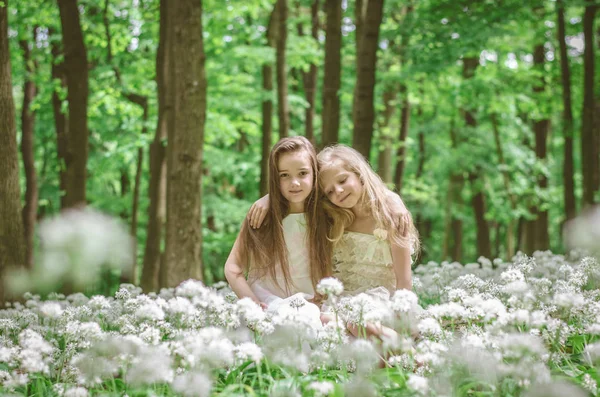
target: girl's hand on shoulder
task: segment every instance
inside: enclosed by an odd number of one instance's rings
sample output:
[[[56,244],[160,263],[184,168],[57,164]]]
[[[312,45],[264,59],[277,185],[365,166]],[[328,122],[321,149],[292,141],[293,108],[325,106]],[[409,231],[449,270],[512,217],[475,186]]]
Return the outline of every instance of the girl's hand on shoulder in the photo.
[[[250,225],[253,229],[260,228],[268,212],[269,204],[269,198],[268,194],[267,194],[255,202],[250,208],[248,212],[247,217]]]

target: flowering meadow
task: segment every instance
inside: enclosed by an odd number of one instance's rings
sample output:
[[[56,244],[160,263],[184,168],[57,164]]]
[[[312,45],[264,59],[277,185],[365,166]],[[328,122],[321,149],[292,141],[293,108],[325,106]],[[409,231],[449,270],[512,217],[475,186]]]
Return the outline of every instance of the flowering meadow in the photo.
[[[531,258],[518,253],[510,262],[480,258],[478,264],[430,263],[417,266],[414,272],[414,292],[398,291],[387,301],[378,301],[366,294],[343,298],[341,282],[325,278],[318,287],[329,294],[327,303],[335,319],[320,327],[303,314],[304,301],[292,301],[276,312],[266,312],[249,299],[237,300],[224,282],[209,287],[190,279],[174,289],[163,289],[157,294],[143,294],[139,288],[124,283],[113,297],[51,294],[44,300],[32,294],[0,311],[0,394],[75,396],[101,395],[158,396],[235,396],[416,396],[597,396],[600,364],[600,272],[597,260],[574,251],[567,256],[538,251]],[[381,338],[353,338],[346,332],[345,322],[363,326],[380,323],[397,331]]]

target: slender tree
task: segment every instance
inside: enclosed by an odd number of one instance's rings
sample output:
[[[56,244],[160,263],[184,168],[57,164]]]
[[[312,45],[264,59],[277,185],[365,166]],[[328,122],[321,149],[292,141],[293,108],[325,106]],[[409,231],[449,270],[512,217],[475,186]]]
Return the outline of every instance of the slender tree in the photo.
[[[276,52],[277,98],[278,96],[278,115],[279,137],[285,137],[289,135],[290,122],[288,98],[286,56],[287,30],[288,4],[286,0],[277,0],[278,4],[277,11],[277,29]]]
[[[264,93],[262,104],[262,136],[261,159],[260,195],[266,195],[268,188],[268,160],[272,142],[272,121],[273,103],[272,99],[273,81],[273,68],[271,63],[268,62],[262,65],[262,86]],[[266,33],[267,41],[267,45],[272,48],[276,46],[275,33],[279,2],[276,3],[270,16]]]
[[[383,16],[383,6],[384,0],[370,0],[367,7],[362,31],[359,35],[360,45],[359,43],[358,64],[353,114],[353,121],[354,125],[352,146],[364,156],[368,159],[370,152],[373,134],[373,126],[375,118],[374,103],[374,95],[377,52],[380,28]]]
[[[67,96],[69,113],[68,124],[68,152],[66,158],[67,187],[65,201],[68,207],[85,204],[86,200],[86,190],[88,147],[87,109],[88,101],[88,67],[87,54],[82,33],[77,0],[58,0],[62,30],[62,40],[64,51],[64,68],[66,77],[68,92]]]
[[[378,159],[378,173],[379,175],[385,183],[392,183],[392,137],[390,133],[390,122],[395,110],[396,88],[396,84],[391,84],[383,91],[383,100],[384,108],[382,112],[382,121],[378,124],[379,133],[380,147]]]
[[[574,170],[573,147],[573,120],[572,105],[571,82],[571,76],[567,52],[566,43],[565,16],[564,0],[557,0],[556,6],[557,10],[557,37],[559,45],[562,85],[563,93],[562,97],[563,101],[562,123],[564,140],[563,153],[564,157],[563,162],[563,195],[566,221],[572,219],[576,216],[576,203],[574,189]]]
[[[462,192],[464,187],[465,181],[463,170],[459,169],[452,169],[449,176],[447,196],[445,202],[445,229],[442,253],[443,258],[450,258],[456,261],[461,261],[463,252],[463,222],[460,216],[457,216],[457,212],[462,208],[463,204]],[[455,125],[454,119],[452,119],[450,129],[450,136],[452,149],[457,150],[459,142]]]
[[[525,238],[523,247],[523,251],[530,254],[537,250],[545,250],[549,248],[548,222],[548,210],[541,210],[539,205],[534,205],[529,209],[534,219],[525,222]],[[547,150],[547,137],[549,132],[550,120],[546,117],[533,120],[533,128],[535,139],[535,154],[537,159],[542,162],[546,162]],[[534,94],[538,96],[545,91],[544,66],[545,52],[543,43],[540,43],[535,46],[533,55],[534,66],[541,74],[540,80],[533,87]],[[548,185],[547,177],[543,174],[537,176],[537,183],[540,189],[547,189]]]
[[[33,263],[34,239],[34,231],[36,222],[38,205],[38,189],[34,155],[35,151],[34,137],[35,123],[35,112],[31,109],[31,105],[37,93],[37,88],[33,78],[37,68],[37,63],[32,57],[30,43],[26,40],[20,40],[19,44],[22,51],[24,64],[26,75],[23,90],[23,103],[21,117],[22,138],[21,139],[21,153],[24,167],[26,183],[25,198],[25,203],[22,213],[26,247],[26,255],[25,264],[31,267]],[[36,26],[33,30],[32,42],[36,42],[38,29]]]
[[[308,72],[302,72],[303,83],[305,95],[308,106],[305,110],[305,137],[315,145],[314,123],[317,77],[317,64],[311,63]],[[319,22],[318,13],[320,0],[313,0],[311,7],[311,37],[318,43]],[[300,36],[304,35],[302,23],[298,23],[298,32]]]
[[[490,116],[493,131],[499,167],[501,165],[504,188],[509,199],[511,208],[514,212],[517,207],[517,201],[511,185],[509,172],[506,166],[506,162],[500,136],[497,114],[493,113]],[[505,259],[507,260],[511,259],[515,252],[515,229],[516,221],[512,216],[507,226],[506,237],[506,255]],[[495,250],[498,254],[499,249]]]
[[[154,138],[150,146],[149,164],[150,170],[150,178],[148,194],[150,201],[148,212],[147,237],[144,252],[144,261],[141,279],[141,286],[144,291],[156,291],[159,286],[159,275],[161,268],[161,245],[166,214],[166,149],[163,142],[167,139],[168,121],[167,113],[171,110],[168,105],[170,98],[168,94],[169,63],[168,38],[169,29],[167,25],[168,21],[168,13],[167,0],[160,0],[159,42],[156,60],[156,75],[158,106],[158,119]]]
[[[59,165],[59,187],[61,192],[60,201],[60,208],[67,208],[66,198],[67,184],[66,162],[68,149],[67,145],[68,139],[68,119],[66,115],[62,110],[62,101],[59,94],[59,90],[67,91],[66,84],[66,76],[65,78],[63,55],[61,49],[61,44],[58,40],[54,38],[55,33],[53,29],[49,29],[51,40],[51,52],[52,56],[51,75],[53,81],[52,104],[56,136],[57,158]]]
[[[486,208],[485,198],[483,190],[481,172],[480,168],[476,166],[475,170],[469,173],[469,181],[473,192],[471,202],[475,216],[476,228],[477,254],[489,258],[491,257],[491,245],[489,225],[485,218]],[[463,60],[463,79],[467,80],[474,77],[476,68],[479,64],[479,57],[465,57]],[[463,109],[465,124],[469,129],[474,130],[477,126],[477,122],[474,112],[471,108]]]
[[[168,25],[169,33],[169,53],[170,73],[169,80],[171,101],[173,112],[169,120],[167,156],[168,181],[167,190],[166,259],[166,286],[173,287],[189,278],[202,279],[202,254],[201,188],[204,130],[206,115],[206,89],[205,62],[202,21],[202,2],[194,0],[169,1]]]
[[[110,0],[105,0],[103,12],[103,21],[107,43],[107,64],[112,66],[117,82],[121,89],[121,95],[130,102],[138,106],[142,109],[142,125],[141,134],[146,135],[148,131],[147,126],[149,114],[148,97],[139,93],[131,92],[126,88],[122,80],[121,73],[119,68],[114,61],[112,49],[112,36],[110,28],[109,10]],[[140,146],[137,151],[136,166],[132,199],[132,207],[130,225],[130,231],[134,242],[132,266],[130,270],[122,272],[120,281],[123,283],[137,283],[137,237],[138,215],[140,188],[142,168],[144,157],[144,149]],[[128,167],[124,167],[122,171],[129,180],[129,174]]]
[[[410,122],[411,104],[409,100],[409,95],[406,81],[402,81],[399,88],[401,98],[401,102],[399,138],[399,144],[396,154],[396,164],[394,182],[396,190],[399,194],[402,188],[404,171],[406,163],[405,158],[406,148],[406,144]],[[404,8],[402,13],[403,15],[402,21],[405,26],[401,35],[401,39],[399,55],[401,68],[405,67],[407,63],[407,52],[410,41],[410,28],[412,24],[412,19],[413,5],[412,2]]]
[[[4,303],[9,297],[4,284],[6,270],[25,265],[26,255],[25,257],[26,248],[21,210],[19,178],[19,172],[15,118],[15,110],[12,92],[11,66],[8,39],[8,1],[4,0],[4,5],[0,5],[0,303]]]
[[[339,136],[340,112],[340,103],[339,92],[341,85],[341,56],[342,36],[341,31],[342,11],[341,0],[325,0],[326,21],[325,57],[322,102],[323,100],[322,119],[322,135],[321,146],[326,146],[333,143],[338,142]]]
[[[595,61],[594,50],[594,20],[597,6],[589,1],[585,8],[583,22],[584,38],[585,42],[584,57],[584,77],[581,142],[582,158],[583,184],[583,207],[594,204],[594,194],[598,187],[600,175],[598,169],[600,165],[598,155],[598,140],[594,135],[594,113],[595,109],[594,86]]]
[[[397,159],[394,178],[395,189],[399,194],[402,188],[404,171],[406,162],[405,158],[406,148],[406,143],[408,135],[410,112],[411,105],[409,101],[407,88],[405,84],[400,84],[400,94],[402,98],[402,105],[400,115],[399,145],[396,154]]]

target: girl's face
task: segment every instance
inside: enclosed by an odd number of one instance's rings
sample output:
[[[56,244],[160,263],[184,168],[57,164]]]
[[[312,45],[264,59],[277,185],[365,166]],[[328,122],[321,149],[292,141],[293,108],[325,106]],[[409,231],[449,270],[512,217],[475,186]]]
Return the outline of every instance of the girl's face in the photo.
[[[304,203],[312,191],[313,187],[314,174],[308,154],[299,151],[282,154],[279,158],[278,163],[279,180],[280,184],[280,190],[285,199],[290,203],[290,213],[299,213],[304,212]]]
[[[335,205],[342,208],[350,209],[357,205],[363,193],[363,186],[359,178],[355,173],[348,171],[337,162],[330,166],[326,167],[319,175],[323,189],[328,199]]]

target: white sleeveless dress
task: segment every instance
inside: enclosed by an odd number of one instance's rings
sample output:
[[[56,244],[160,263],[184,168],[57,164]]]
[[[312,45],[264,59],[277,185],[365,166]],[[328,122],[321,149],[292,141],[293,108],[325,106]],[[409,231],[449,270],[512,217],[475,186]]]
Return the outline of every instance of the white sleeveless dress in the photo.
[[[273,315],[282,317],[297,316],[305,321],[311,328],[316,329],[322,327],[320,319],[320,310],[318,306],[307,301],[315,296],[315,293],[310,274],[310,258],[308,248],[308,242],[306,238],[306,221],[304,213],[294,214],[285,217],[282,222],[285,242],[287,247],[290,280],[289,293],[285,291],[285,281],[280,269],[276,272],[276,283],[268,275],[258,278],[258,274],[250,270],[248,277],[248,282],[252,290],[259,300],[267,304],[267,311]]]

